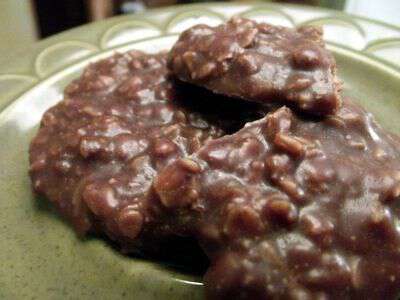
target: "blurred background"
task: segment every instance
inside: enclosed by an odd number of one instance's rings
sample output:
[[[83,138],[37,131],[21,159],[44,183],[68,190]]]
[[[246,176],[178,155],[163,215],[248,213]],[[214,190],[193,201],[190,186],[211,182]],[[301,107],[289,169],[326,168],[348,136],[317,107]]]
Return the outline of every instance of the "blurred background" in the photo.
[[[0,0],[0,60],[16,49],[20,49],[35,41],[83,24],[122,14],[132,14],[144,11],[152,8],[187,3],[203,2],[194,0]],[[273,1],[271,2],[291,3],[324,7],[340,10],[380,20],[400,26],[400,0],[290,0],[288,1]]]

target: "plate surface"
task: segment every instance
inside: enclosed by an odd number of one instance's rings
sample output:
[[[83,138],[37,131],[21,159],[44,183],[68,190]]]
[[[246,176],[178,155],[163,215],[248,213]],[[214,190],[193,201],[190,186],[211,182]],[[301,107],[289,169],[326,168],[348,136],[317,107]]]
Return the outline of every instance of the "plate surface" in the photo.
[[[376,118],[390,131],[400,133],[400,28],[363,18],[338,13],[333,11],[296,6],[280,6],[268,4],[209,4],[182,6],[151,11],[145,14],[115,18],[69,31],[36,44],[8,64],[0,67],[0,279],[0,299],[124,299],[203,299],[201,278],[181,273],[156,262],[122,256],[102,240],[94,239],[79,240],[70,227],[61,220],[44,201],[38,201],[32,194],[27,174],[29,141],[34,135],[43,112],[61,99],[63,89],[70,80],[78,75],[88,63],[110,55],[115,51],[137,49],[153,52],[169,48],[176,39],[178,33],[196,23],[218,24],[233,15],[238,14],[255,19],[288,26],[304,24],[319,24],[324,26],[329,47],[335,54],[338,64],[340,77],[344,82],[344,94],[354,98],[375,114]]]

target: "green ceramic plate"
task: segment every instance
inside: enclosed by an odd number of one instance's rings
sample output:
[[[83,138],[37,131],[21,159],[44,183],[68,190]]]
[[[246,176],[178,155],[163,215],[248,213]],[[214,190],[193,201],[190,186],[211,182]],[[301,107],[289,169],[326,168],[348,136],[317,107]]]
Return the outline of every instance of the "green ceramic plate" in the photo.
[[[0,66],[0,273],[0,299],[192,299],[203,299],[201,278],[175,271],[160,263],[121,256],[105,242],[97,239],[79,240],[68,225],[63,222],[44,202],[35,201],[27,174],[28,160],[27,152],[30,139],[34,135],[43,112],[60,100],[63,87],[73,78],[77,76],[88,62],[97,60],[118,51],[137,49],[153,52],[170,47],[179,32],[195,23],[217,24],[235,14],[282,25],[293,26],[301,24],[320,24],[324,26],[330,49],[335,53],[339,67],[339,74],[344,82],[344,93],[356,98],[368,109],[391,131],[400,133],[400,39],[400,28],[358,17],[350,16],[332,11],[296,6],[279,6],[263,4],[214,4],[190,5],[151,11],[145,14],[116,18],[79,28],[48,39],[32,46],[8,64]]]

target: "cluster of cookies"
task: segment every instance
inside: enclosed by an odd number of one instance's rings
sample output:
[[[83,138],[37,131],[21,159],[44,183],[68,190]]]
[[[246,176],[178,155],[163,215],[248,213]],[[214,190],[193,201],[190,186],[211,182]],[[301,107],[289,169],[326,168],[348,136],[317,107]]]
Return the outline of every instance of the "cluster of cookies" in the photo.
[[[325,47],[320,29],[313,27],[290,29],[239,18],[234,18],[219,26],[196,25],[183,33],[169,53],[147,54],[137,51],[115,55],[86,67],[82,76],[66,87],[64,99],[44,114],[39,131],[30,146],[30,174],[35,191],[49,199],[81,234],[92,232],[103,234],[120,245],[122,251],[156,253],[177,237],[190,237],[196,240],[209,258],[211,264],[204,277],[208,299],[396,299],[400,291],[400,208],[397,204],[400,194],[400,139],[380,128],[371,115],[349,99],[342,99],[333,56]]]

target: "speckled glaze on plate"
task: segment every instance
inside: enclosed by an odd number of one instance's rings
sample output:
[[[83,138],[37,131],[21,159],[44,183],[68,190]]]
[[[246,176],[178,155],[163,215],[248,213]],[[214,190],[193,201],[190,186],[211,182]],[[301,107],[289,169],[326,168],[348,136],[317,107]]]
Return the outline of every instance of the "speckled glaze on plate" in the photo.
[[[365,107],[374,113],[379,121],[390,131],[400,133],[400,33],[400,29],[380,22],[327,10],[291,5],[210,3],[198,5],[180,6],[150,11],[144,14],[114,18],[72,30],[35,44],[8,64],[0,66],[0,292],[1,299],[203,299],[201,278],[179,272],[157,262],[122,256],[103,241],[98,239],[78,239],[70,227],[64,223],[45,201],[37,201],[31,191],[27,173],[28,165],[27,149],[44,111],[61,99],[63,87],[73,78],[79,75],[85,65],[118,51],[137,49],[153,52],[169,48],[176,39],[178,33],[196,23],[217,24],[235,14],[280,25],[320,24],[324,26],[326,39],[338,62],[339,75],[344,82],[344,93],[357,99]]]

